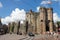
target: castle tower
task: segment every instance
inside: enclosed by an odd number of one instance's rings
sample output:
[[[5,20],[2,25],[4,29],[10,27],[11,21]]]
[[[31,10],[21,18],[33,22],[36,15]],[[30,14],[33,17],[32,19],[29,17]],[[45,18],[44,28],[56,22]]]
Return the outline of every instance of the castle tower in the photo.
[[[28,22],[28,34],[30,32],[35,33],[35,22],[34,13],[31,9],[28,14],[27,12],[27,17],[26,18],[28,19],[26,19]]]
[[[40,24],[40,31],[41,29],[40,33],[42,34],[45,34],[46,30],[46,8],[42,7],[40,9],[40,16],[39,14],[40,18],[40,22],[39,20]]]
[[[41,32],[40,21],[39,23],[40,19],[39,21],[40,17],[38,14],[37,19],[37,23],[36,21],[37,25],[36,30],[37,30],[37,34],[40,34]]]
[[[53,32],[53,9],[51,8],[47,8],[47,14],[48,18],[46,19],[48,19],[48,23],[50,32]]]

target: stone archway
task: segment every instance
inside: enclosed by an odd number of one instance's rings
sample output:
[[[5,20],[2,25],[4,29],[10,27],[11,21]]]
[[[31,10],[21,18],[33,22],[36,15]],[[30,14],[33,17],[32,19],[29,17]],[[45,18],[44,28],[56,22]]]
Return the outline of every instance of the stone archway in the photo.
[[[46,22],[46,32],[49,31],[49,22],[50,21]]]
[[[49,31],[49,26],[46,26],[46,31]]]

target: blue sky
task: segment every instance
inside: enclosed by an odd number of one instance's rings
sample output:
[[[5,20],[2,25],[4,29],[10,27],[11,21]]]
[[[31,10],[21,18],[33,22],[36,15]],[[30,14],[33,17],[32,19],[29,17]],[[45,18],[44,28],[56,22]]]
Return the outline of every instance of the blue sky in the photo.
[[[2,2],[2,7],[0,9],[0,17],[5,17],[9,15],[10,15],[10,14],[12,11],[13,10],[16,8],[23,9],[26,11],[29,11],[31,9],[34,11],[36,11],[36,7],[42,5],[40,3],[44,0],[0,0],[1,4]],[[53,8],[55,13],[56,12],[57,12],[59,16],[60,11],[59,13],[60,9],[60,5],[57,1],[56,3],[54,0],[52,4],[50,4]]]
[[[58,0],[51,0],[51,4],[47,4],[49,3],[45,2],[49,0],[0,0],[0,16],[1,18],[5,18],[7,16],[11,15],[12,11],[16,9],[16,8],[23,9],[26,11],[29,11],[31,8],[33,11],[37,11],[37,7],[42,6],[48,7],[52,7],[53,9],[54,14],[55,12],[55,16],[60,17],[60,1]],[[44,1],[44,2],[43,3],[43,1]],[[59,19],[59,18],[58,17],[58,19]]]
[[[40,1],[30,0],[0,0],[0,1],[2,4],[2,8],[0,8],[0,17],[5,17],[9,15],[11,15],[9,14],[13,11],[11,10],[14,10],[15,8],[24,9],[27,11],[31,9],[35,11],[37,6],[39,6],[41,1],[39,0]]]

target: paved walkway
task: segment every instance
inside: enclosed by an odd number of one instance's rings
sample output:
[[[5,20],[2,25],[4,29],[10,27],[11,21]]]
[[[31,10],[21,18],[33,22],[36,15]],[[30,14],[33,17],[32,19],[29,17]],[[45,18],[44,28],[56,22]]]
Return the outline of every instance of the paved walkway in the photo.
[[[4,35],[0,35],[0,40],[17,40],[27,37],[27,36],[20,35],[14,34],[8,34]]]
[[[59,35],[57,39],[57,36],[55,36],[49,35],[51,36],[45,35],[37,35],[34,37],[25,36],[25,34],[23,37],[23,35],[11,34],[7,34],[3,35],[0,35],[0,40],[60,40],[60,36]]]

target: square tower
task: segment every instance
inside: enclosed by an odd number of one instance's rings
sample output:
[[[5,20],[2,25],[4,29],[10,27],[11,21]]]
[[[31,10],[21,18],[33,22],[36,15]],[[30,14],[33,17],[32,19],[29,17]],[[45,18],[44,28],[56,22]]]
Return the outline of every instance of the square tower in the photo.
[[[40,32],[41,34],[45,34],[46,30],[45,27],[46,29],[46,12],[47,14],[46,9],[45,7],[41,7],[40,9],[40,13],[39,17],[41,18],[39,20],[40,24],[39,22],[40,26]]]
[[[28,24],[28,34],[30,32],[35,33],[35,18],[34,13],[31,9],[26,15],[26,20]]]
[[[53,9],[51,8],[40,7],[40,12],[37,19],[37,33],[44,34],[48,31],[53,32]]]
[[[53,9],[51,8],[47,8],[47,19],[49,20],[47,20],[49,28],[49,31],[52,32],[53,32]]]

